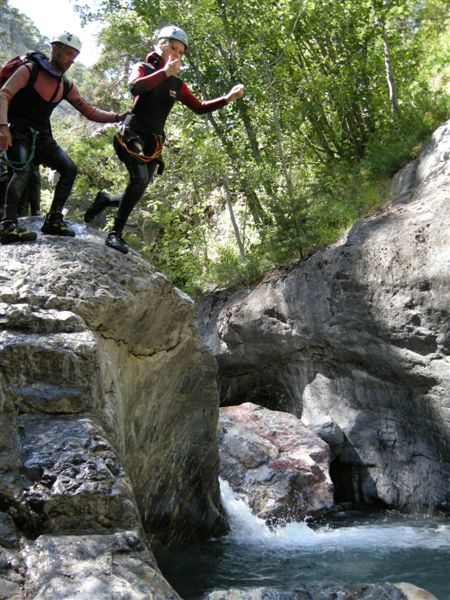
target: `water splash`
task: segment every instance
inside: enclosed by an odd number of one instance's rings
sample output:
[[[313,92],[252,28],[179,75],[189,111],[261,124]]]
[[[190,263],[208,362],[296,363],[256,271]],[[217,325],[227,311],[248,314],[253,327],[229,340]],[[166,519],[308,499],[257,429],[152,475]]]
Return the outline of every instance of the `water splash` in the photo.
[[[450,521],[446,524],[436,524],[433,520],[406,518],[399,515],[385,518],[385,522],[378,521],[372,524],[362,523],[357,525],[333,527],[329,525],[313,529],[305,522],[294,522],[270,529],[263,519],[253,515],[245,499],[236,495],[226,481],[220,480],[220,484],[223,504],[228,515],[231,530],[227,540],[238,545],[252,545],[257,544],[274,548],[290,548],[331,551],[338,550],[411,549],[417,548],[436,549],[450,549]]]

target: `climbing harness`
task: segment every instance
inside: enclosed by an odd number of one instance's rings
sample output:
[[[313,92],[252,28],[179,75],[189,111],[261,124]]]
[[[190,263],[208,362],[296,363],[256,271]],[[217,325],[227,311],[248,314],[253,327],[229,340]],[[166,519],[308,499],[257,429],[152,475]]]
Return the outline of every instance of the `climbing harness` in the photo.
[[[146,155],[142,152],[137,152],[130,149],[125,142],[123,133],[117,133],[114,138],[114,141],[118,143],[122,149],[134,158],[144,163],[148,163],[159,158],[161,156],[163,147],[163,136],[158,134],[153,134],[155,141],[156,146],[154,152],[150,155]]]
[[[38,132],[30,128],[32,134],[31,143],[31,149],[30,154],[27,160],[23,161],[13,161],[8,158],[6,150],[0,150],[0,160],[4,161],[13,171],[22,171],[26,169],[34,159],[35,152],[36,146],[36,141],[38,134]]]

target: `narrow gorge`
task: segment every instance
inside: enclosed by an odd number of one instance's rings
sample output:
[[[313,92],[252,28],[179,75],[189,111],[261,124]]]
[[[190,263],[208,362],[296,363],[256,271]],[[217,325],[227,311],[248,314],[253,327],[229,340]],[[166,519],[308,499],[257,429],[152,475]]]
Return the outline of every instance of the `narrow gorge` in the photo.
[[[418,160],[406,166],[392,181],[392,199],[384,208],[355,224],[344,238],[331,247],[318,252],[294,268],[271,275],[255,287],[229,292],[217,292],[204,299],[198,310],[198,323],[204,338],[218,360],[220,393],[223,404],[253,403],[293,414],[317,433],[331,448],[331,473],[337,502],[361,502],[413,512],[450,510],[450,324],[450,229],[450,125],[449,121],[437,130]]]
[[[439,511],[448,516],[450,499],[450,330],[449,326],[450,204],[450,122],[439,128],[418,160],[404,168],[393,181],[392,199],[382,209],[355,224],[343,239],[286,271],[270,274],[257,285],[236,291],[218,291],[195,303],[134,251],[124,256],[104,246],[103,235],[84,225],[75,225],[77,237],[60,239],[41,235],[42,217],[27,218],[27,225],[40,234],[35,243],[1,247],[0,290],[0,598],[173,599],[180,598],[161,573],[150,548],[191,544],[227,533],[228,521],[220,498],[219,473],[234,490],[248,497],[252,509],[269,523],[326,514],[337,504],[356,503],[423,514]],[[295,595],[262,589],[232,596],[216,590],[209,598],[318,598],[347,591],[351,598],[426,598],[411,587],[317,583]]]

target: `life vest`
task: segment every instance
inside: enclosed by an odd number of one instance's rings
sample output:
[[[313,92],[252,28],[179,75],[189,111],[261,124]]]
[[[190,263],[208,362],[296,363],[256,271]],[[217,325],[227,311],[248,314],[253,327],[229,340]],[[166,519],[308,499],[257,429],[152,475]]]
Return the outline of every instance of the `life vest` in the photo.
[[[151,90],[143,93],[136,97],[128,125],[143,135],[154,134],[160,135],[164,137],[164,127],[169,114],[177,98],[183,83],[179,77],[175,76],[171,76]],[[160,69],[150,63],[142,63],[148,75]]]
[[[33,52],[24,56],[28,59],[23,64],[30,70],[30,77],[27,85],[14,96],[9,106],[8,115],[9,120],[14,127],[21,128],[31,128],[39,132],[51,130],[49,120],[52,113],[61,100],[65,98],[73,85],[66,78],[55,70],[45,55],[39,52]],[[54,93],[49,101],[44,100],[35,89],[34,86],[40,69],[44,70],[54,78],[57,82]],[[57,102],[53,102],[62,84],[64,86],[63,95],[61,99]],[[16,68],[22,65],[18,64]]]
[[[31,52],[24,55],[20,55],[14,57],[5,63],[0,70],[0,88],[6,83],[11,76],[20,66],[31,64],[32,71],[30,75],[30,79],[27,85],[34,85],[34,82],[37,76],[38,69],[38,65],[34,58],[36,53],[31,53]],[[33,68],[35,64],[37,68]]]

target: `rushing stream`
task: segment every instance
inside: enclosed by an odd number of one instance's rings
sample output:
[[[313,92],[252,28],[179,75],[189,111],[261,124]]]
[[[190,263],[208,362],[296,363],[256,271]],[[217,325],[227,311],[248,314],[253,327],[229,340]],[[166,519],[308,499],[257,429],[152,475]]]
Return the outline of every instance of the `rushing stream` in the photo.
[[[313,580],[326,581],[395,582],[406,581],[429,590],[440,600],[450,600],[450,517],[412,517],[390,512],[376,513],[355,512],[342,514],[324,526],[312,528],[305,523],[292,523],[283,528],[271,531],[262,520],[252,515],[246,503],[235,497],[226,482],[221,482],[222,499],[230,520],[231,532],[227,537],[178,551],[164,551],[157,554],[158,563],[164,575],[184,600],[199,600],[203,593],[216,588],[269,586],[289,590],[304,582]]]

